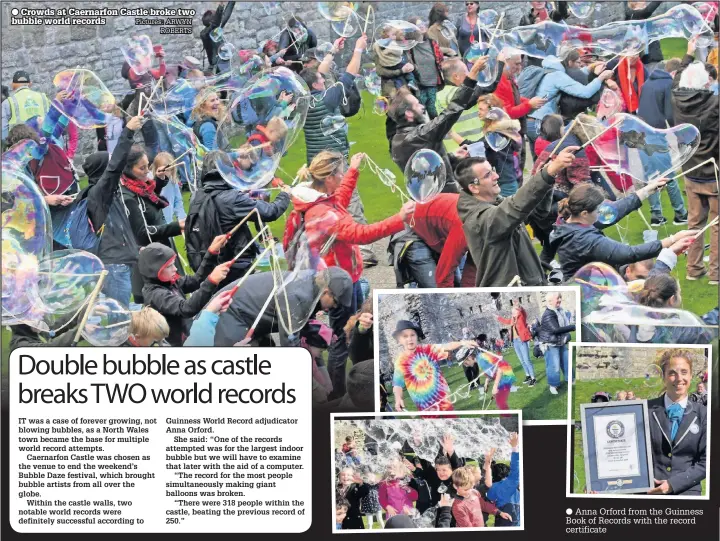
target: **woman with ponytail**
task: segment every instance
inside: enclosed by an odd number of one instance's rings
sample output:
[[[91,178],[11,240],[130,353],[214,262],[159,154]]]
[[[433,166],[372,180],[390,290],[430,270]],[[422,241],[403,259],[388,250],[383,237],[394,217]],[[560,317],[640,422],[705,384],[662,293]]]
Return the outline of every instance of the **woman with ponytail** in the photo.
[[[366,154],[357,153],[351,158],[349,170],[345,171],[345,158],[340,152],[322,151],[314,157],[310,165],[303,167],[297,174],[302,183],[292,189],[291,194],[294,210],[287,220],[283,243],[286,252],[301,243],[307,243],[312,259],[322,258],[324,266],[339,266],[349,273],[354,285],[353,305],[349,311],[340,306],[329,312],[331,326],[335,335],[342,338],[347,320],[357,309],[362,295],[359,280],[363,271],[363,262],[360,251],[360,245],[369,244],[402,231],[414,210],[414,202],[405,203],[398,214],[374,224],[365,225],[355,222],[347,208],[359,177],[359,167]],[[347,340],[338,339],[330,346],[329,369],[333,382],[333,398],[343,396],[345,392],[345,365],[348,354]]]
[[[693,240],[694,231],[679,232],[665,239],[653,241],[633,246],[607,238],[601,230],[614,224],[635,210],[640,209],[643,200],[651,194],[657,192],[668,180],[660,179],[649,183],[629,196],[614,202],[605,204],[612,210],[612,219],[603,219],[602,223],[598,221],[600,217],[599,208],[605,201],[605,194],[600,188],[588,183],[577,184],[570,192],[568,198],[558,204],[559,215],[563,223],[556,225],[550,235],[550,252],[558,254],[564,278],[567,282],[585,264],[593,262],[604,262],[616,268],[624,265],[657,257],[664,248],[671,248],[676,255],[686,250]]]
[[[657,325],[629,325],[623,333],[627,336],[630,343],[638,343],[707,344],[717,339],[717,321],[718,307],[700,317],[681,309],[682,301],[680,286],[675,278],[667,274],[657,274],[645,280],[643,288],[639,294],[638,299],[640,304],[651,309],[658,309],[658,315],[661,311],[665,314],[660,317],[652,315],[653,310],[649,310],[651,318],[661,320],[675,320],[673,326]],[[688,322],[693,320],[697,323],[694,326]]]

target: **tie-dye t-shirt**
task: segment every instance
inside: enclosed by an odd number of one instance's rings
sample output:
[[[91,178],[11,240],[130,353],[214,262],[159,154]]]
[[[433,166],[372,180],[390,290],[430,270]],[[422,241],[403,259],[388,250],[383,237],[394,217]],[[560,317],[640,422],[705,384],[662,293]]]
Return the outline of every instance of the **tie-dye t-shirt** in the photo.
[[[393,378],[393,385],[407,390],[410,397],[420,411],[426,410],[439,411],[450,411],[454,409],[449,397],[450,391],[448,384],[440,370],[439,361],[444,357],[444,350],[435,345],[419,345],[414,351],[401,353],[396,360]]]
[[[503,358],[495,356],[485,352],[482,352],[476,356],[479,368],[489,377],[494,379],[498,370],[502,373],[498,385],[498,389],[500,390],[511,387],[516,380],[511,366]]]

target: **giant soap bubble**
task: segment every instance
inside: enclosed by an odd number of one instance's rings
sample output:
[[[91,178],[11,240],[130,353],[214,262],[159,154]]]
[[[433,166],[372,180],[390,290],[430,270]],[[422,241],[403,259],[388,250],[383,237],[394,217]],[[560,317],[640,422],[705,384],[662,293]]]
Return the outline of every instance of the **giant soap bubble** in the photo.
[[[252,78],[245,87],[233,97],[229,107],[224,113],[218,127],[217,147],[228,154],[217,162],[219,172],[228,183],[235,188],[243,190],[259,189],[271,181],[282,157],[299,136],[304,125],[311,98],[306,83],[288,68],[280,67]]]
[[[374,33],[375,40],[382,48],[391,48],[397,50],[406,51],[414,47],[420,38],[421,32],[418,27],[406,21],[398,20],[389,20],[377,26]]]
[[[136,74],[142,75],[148,72],[152,65],[153,53],[153,48],[151,39],[146,35],[132,36],[127,39],[127,45],[121,47],[121,51],[126,61]]]
[[[131,313],[116,300],[108,297],[99,300],[94,304],[90,312],[86,323],[82,331],[82,337],[92,345],[98,347],[114,347],[119,346],[128,340],[131,320]]]
[[[587,264],[579,269],[568,283],[572,285],[579,285],[581,292],[581,312],[583,317],[598,308],[605,297],[616,297],[623,302],[630,299],[625,281],[615,269],[604,263],[596,262]]]
[[[53,80],[56,93],[65,92],[65,98],[52,100],[52,105],[62,113],[81,129],[91,129],[106,125],[108,115],[112,113],[115,105],[115,99],[113,95],[95,73],[85,69],[72,69],[59,72]]]
[[[441,192],[445,185],[446,179],[446,174],[445,163],[437,152],[427,149],[422,149],[415,152],[407,163],[405,170],[406,189],[411,198],[419,203],[425,203]]]
[[[358,2],[346,2],[338,1],[336,2],[317,2],[318,12],[326,19],[330,21],[343,21],[350,17],[353,13],[357,11]]]
[[[593,12],[595,8],[595,3],[588,1],[577,1],[573,2],[568,2],[568,6],[571,13],[576,17],[581,19],[585,19],[589,17]]]
[[[58,315],[72,314],[82,307],[90,296],[97,283],[104,266],[97,256],[81,250],[61,250],[53,252],[39,263],[39,280],[38,289],[43,312],[47,314]]]
[[[690,124],[680,124],[668,129],[657,129],[647,124],[636,116],[623,113],[619,113],[609,118],[605,123],[614,127],[598,137],[592,143],[603,162],[616,173],[626,174],[642,182],[647,182],[664,176],[671,172],[679,169],[696,151],[700,143],[700,134],[698,129]],[[597,134],[606,127],[600,125],[591,127],[589,137]],[[582,127],[587,130],[588,124]]]

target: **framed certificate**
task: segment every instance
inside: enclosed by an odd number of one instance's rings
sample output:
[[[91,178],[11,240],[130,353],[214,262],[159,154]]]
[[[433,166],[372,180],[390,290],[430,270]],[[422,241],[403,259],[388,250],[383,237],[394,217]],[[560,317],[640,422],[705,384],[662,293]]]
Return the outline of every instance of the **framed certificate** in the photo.
[[[587,486],[590,491],[601,493],[609,492],[618,493],[644,493],[654,487],[648,411],[646,400],[633,400],[581,405],[582,433]]]

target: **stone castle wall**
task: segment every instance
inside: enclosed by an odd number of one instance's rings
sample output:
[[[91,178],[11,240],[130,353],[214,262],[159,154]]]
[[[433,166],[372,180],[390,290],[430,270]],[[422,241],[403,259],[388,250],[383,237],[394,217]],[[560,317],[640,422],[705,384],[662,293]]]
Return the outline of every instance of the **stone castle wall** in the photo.
[[[667,348],[662,346],[658,347],[637,348],[627,347],[603,347],[581,346],[576,349],[575,358],[576,376],[577,380],[594,380],[610,378],[641,378],[649,374],[654,374],[652,366]],[[697,375],[707,370],[707,359],[705,350],[691,349],[693,364],[693,373]]]

